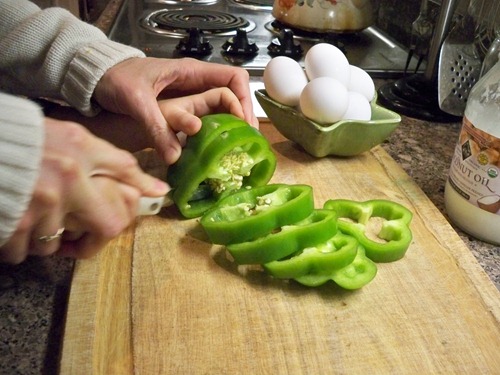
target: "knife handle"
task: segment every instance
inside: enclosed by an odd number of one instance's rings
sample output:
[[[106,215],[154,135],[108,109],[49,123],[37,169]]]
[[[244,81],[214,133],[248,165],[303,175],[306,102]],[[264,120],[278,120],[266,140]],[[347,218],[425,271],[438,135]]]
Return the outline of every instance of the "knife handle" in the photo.
[[[156,215],[160,211],[164,204],[165,199],[164,195],[160,197],[140,197],[137,212],[137,216]]]

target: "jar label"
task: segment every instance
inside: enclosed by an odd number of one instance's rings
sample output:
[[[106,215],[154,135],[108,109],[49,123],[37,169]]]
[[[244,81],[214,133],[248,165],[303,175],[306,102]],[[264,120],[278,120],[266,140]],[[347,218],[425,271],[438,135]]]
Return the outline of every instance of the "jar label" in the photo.
[[[464,116],[462,127],[450,168],[449,177],[450,185],[466,200],[471,204],[484,210],[495,214],[500,215],[500,178],[499,174],[500,168],[500,139],[493,136],[477,128]]]

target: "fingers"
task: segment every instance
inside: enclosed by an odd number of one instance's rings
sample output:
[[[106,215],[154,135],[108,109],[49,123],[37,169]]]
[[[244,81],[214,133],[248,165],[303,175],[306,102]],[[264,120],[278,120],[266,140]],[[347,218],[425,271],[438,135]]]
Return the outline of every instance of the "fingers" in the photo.
[[[181,132],[189,136],[197,133],[201,126],[201,122],[200,117],[211,113],[228,112],[243,119],[244,116],[243,109],[238,99],[234,93],[227,88],[216,88],[201,93],[188,96],[164,100],[160,100],[155,106],[161,111],[162,117],[166,122],[164,126],[159,125],[149,131],[154,134],[155,142],[161,145],[160,153],[168,164],[174,163],[180,155],[181,150],[181,146],[178,139],[175,134]]]
[[[244,115],[242,118],[253,126],[258,126],[258,122],[253,111],[252,95],[249,84],[249,73],[243,68],[219,64],[213,64],[189,58],[178,60],[180,64],[181,69],[178,73],[179,77],[175,81],[170,84],[173,88],[188,90],[192,92],[201,92],[213,87],[227,87],[233,92],[242,106]]]
[[[140,196],[160,196],[166,194],[168,188],[167,184],[144,173],[139,167],[136,160],[131,154],[124,152],[84,131],[75,130],[75,125],[68,122],[68,129],[55,120],[47,120],[46,125],[46,141],[41,162],[39,177],[35,184],[30,203],[16,230],[7,243],[0,248],[0,261],[12,263],[22,262],[28,255],[46,256],[58,251],[68,240],[72,240],[72,253],[77,252],[83,256],[95,253],[102,245],[117,235],[135,220],[137,206]],[[61,233],[63,227],[67,227],[67,233]]]
[[[31,255],[46,256],[54,253],[59,249],[61,241],[65,228],[62,226],[63,218],[55,215],[53,216],[48,216],[44,217],[40,220],[40,224],[36,227],[31,236],[30,248],[29,253]]]
[[[93,257],[111,240],[108,238],[93,235],[89,233],[83,233],[78,237],[70,240],[66,240],[62,242],[61,246],[56,253],[58,256],[67,257],[78,259],[87,259]]]
[[[175,133],[167,124],[167,120],[163,116],[155,101],[153,111],[157,111],[159,114],[158,118],[151,122],[146,124],[147,129],[153,141],[156,150],[168,166],[176,162],[180,156],[181,152],[181,146],[179,143]],[[186,126],[190,127],[191,125]]]
[[[28,214],[23,217],[15,232],[7,243],[0,248],[0,262],[6,263],[17,264],[25,260],[28,255],[45,256],[51,255],[59,249],[64,228],[62,226],[63,220],[60,215],[48,215],[43,217],[37,218],[32,213],[32,211],[28,211]]]
[[[101,199],[96,201],[92,211],[87,212],[79,211],[73,213],[66,219],[67,225],[72,230],[64,237],[57,254],[63,256],[82,259],[92,257],[113,238],[115,237],[130,225],[135,219],[137,207],[137,203],[139,198],[138,191],[127,185],[118,183],[105,177],[97,177],[94,182],[96,187],[101,193]]]
[[[227,88],[216,88],[194,96],[192,98],[195,109],[195,115],[200,116],[216,112],[228,112],[240,118],[245,118],[243,107],[235,94]]]
[[[28,254],[31,230],[30,219],[26,215],[22,220],[18,227],[7,243],[3,245],[0,249],[0,262],[5,263],[14,264],[18,264],[25,260]]]
[[[132,58],[115,65],[104,74],[95,89],[94,97],[101,106],[112,112],[126,114],[130,116],[145,126],[158,152],[167,164],[171,164],[177,160],[181,152],[181,148],[169,126],[173,129],[182,131],[188,134],[192,134],[199,129],[198,122],[192,117],[207,114],[206,108],[213,108],[218,107],[222,111],[232,113],[244,119],[254,127],[258,127],[258,121],[253,112],[252,98],[249,85],[249,73],[242,68],[204,62],[192,58],[174,59],[148,58]],[[198,104],[191,110],[184,107],[193,116],[182,116],[182,121],[178,124],[172,121],[165,120],[156,104],[158,96],[164,97],[185,96],[203,92],[213,88],[225,88],[232,92],[238,104],[233,103],[233,97],[229,102],[205,103],[201,109]],[[225,93],[222,99],[229,99]],[[178,114],[174,118],[180,118]]]
[[[166,194],[168,190],[166,183],[142,171],[136,158],[131,154],[127,152],[118,150],[111,155],[108,155],[105,159],[99,163],[99,167],[94,168],[88,177],[100,175],[110,177],[116,180],[134,187],[140,191],[143,195],[150,196],[158,196]]]
[[[46,144],[45,148],[47,154],[59,155],[61,162],[65,160],[73,165],[67,167],[71,170],[81,169],[81,173],[86,176],[105,175],[137,188],[146,196],[159,196],[165,194],[168,189],[165,183],[143,172],[134,156],[128,152],[117,148],[108,142],[94,136],[80,125],[71,122],[48,119],[46,121]]]
[[[77,229],[83,232],[92,232],[106,238],[112,238],[117,235],[135,219],[137,207],[140,195],[138,190],[125,184],[120,183],[106,177],[94,177],[91,182],[91,186],[83,192],[73,192],[74,196],[74,203],[71,208],[71,221],[79,224]],[[75,228],[74,223],[71,227]]]
[[[201,120],[198,118],[211,113],[228,112],[243,119],[243,110],[240,103],[234,94],[228,88],[216,88],[200,94],[160,101],[158,104],[169,126],[176,132],[182,132],[188,135],[193,135],[197,133],[201,126]]]

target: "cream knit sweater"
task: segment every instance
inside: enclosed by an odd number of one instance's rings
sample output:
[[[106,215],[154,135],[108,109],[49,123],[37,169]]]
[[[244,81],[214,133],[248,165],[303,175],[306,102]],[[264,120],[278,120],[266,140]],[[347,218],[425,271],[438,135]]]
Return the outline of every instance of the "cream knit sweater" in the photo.
[[[136,49],[110,41],[100,30],[79,20],[65,10],[57,8],[40,9],[34,4],[25,0],[0,0],[0,91],[5,92],[0,94],[0,247],[9,239],[27,208],[38,176],[44,141],[43,114],[40,108],[32,102],[17,96],[23,96],[31,98],[43,97],[63,100],[84,114],[90,116],[96,114],[99,109],[91,100],[95,86],[106,70],[123,60],[133,57],[144,57],[143,53]]]

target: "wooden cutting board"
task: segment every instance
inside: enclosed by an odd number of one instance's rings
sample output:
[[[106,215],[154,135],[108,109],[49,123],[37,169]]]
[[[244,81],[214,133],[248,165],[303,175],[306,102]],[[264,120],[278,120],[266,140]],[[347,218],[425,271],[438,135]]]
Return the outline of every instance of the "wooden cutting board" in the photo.
[[[380,146],[355,158],[313,158],[279,135],[271,124],[263,124],[261,129],[271,142],[278,159],[278,167],[272,182],[311,184],[318,208],[330,197],[361,200],[381,198],[400,202],[415,213],[411,227],[415,237],[404,259],[390,264],[379,264],[377,277],[368,285],[357,291],[345,291],[330,283],[318,288],[306,288],[295,283],[275,280],[258,271],[236,266],[228,260],[222,248],[210,244],[196,220],[182,220],[174,207],[163,210],[159,215],[139,218],[135,226],[113,241],[96,258],[76,262],[68,309],[61,364],[61,374],[367,374],[434,374],[439,373],[500,374],[500,294],[463,242],[441,214],[411,179]],[[159,166],[150,162],[149,170]]]

